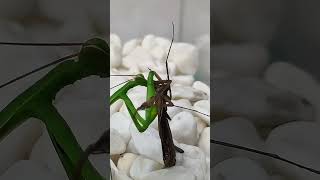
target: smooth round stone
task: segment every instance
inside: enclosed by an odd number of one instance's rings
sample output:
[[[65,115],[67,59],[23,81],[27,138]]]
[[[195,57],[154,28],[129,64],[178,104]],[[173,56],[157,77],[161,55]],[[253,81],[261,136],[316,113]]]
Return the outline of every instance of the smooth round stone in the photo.
[[[125,152],[126,148],[126,143],[124,139],[123,139],[121,135],[118,131],[114,129],[110,129],[110,155],[121,154]]]
[[[148,68],[154,69],[152,68],[156,67],[154,60],[154,59],[150,53],[145,49],[140,46],[138,46],[129,54],[122,59],[123,61],[123,66],[129,68],[136,66],[138,67],[140,71],[144,72],[149,70]]]
[[[142,41],[141,46],[147,50],[151,50],[153,48],[157,45],[155,41],[155,36],[151,34],[147,35],[146,35]]]
[[[167,79],[167,71],[165,62],[164,60],[162,61],[155,61],[156,67],[152,68],[153,71],[157,72],[157,73],[161,78],[162,80]],[[177,71],[176,66],[177,65],[172,62],[168,62],[168,68],[170,79],[172,79],[174,81],[173,79],[175,78]],[[189,82],[186,82],[191,80],[187,78],[185,78],[179,82],[187,83]],[[146,73],[145,77],[149,76]],[[149,73],[149,71],[146,72]],[[174,83],[175,82],[171,83],[174,84]]]
[[[168,52],[171,42],[172,41],[162,37],[155,37],[154,40],[157,44],[157,45],[161,47]]]
[[[191,102],[187,99],[179,99],[177,100],[172,100],[172,102],[174,105],[186,108],[192,109],[192,107]],[[174,107],[169,107],[167,108],[167,112],[170,117],[173,117],[179,113],[183,111],[185,111],[189,112],[189,111],[178,107],[172,106]]]
[[[121,50],[121,49],[116,46],[112,44],[110,44],[110,65],[112,68],[116,68],[120,66],[122,63],[121,52],[120,54]]]
[[[199,54],[198,49],[194,46],[190,44],[184,43],[174,43],[172,46],[171,53],[169,57],[169,61],[170,60],[176,64],[177,68],[178,71],[182,74],[194,75],[196,72],[198,67],[199,61]]]
[[[261,74],[268,63],[268,54],[267,50],[263,46],[255,44],[234,45],[232,44],[223,44],[225,45],[213,46],[213,63],[214,71],[218,70],[227,72],[232,73],[236,75],[249,76],[257,76]]]
[[[200,90],[204,92],[209,96],[210,96],[210,87],[206,84],[200,81],[195,81],[192,86],[194,88],[198,90]]]
[[[194,77],[191,75],[177,75],[179,76],[174,76],[171,78],[173,82],[173,84],[177,84],[187,86],[191,86],[194,81]]]
[[[110,44],[111,44],[118,48],[119,49],[121,49],[122,45],[121,40],[119,36],[115,34],[110,34]]]
[[[170,127],[172,134],[173,138],[176,140],[180,143],[192,145],[195,145],[197,141],[197,123],[192,114],[188,112],[181,112],[174,116],[170,122]]]
[[[159,135],[159,132],[153,128],[150,127],[143,132],[141,134],[134,125],[133,122],[130,127],[130,130],[132,139],[134,146],[139,154],[156,161],[164,165],[162,151],[162,147]]]
[[[256,129],[252,123],[248,120],[243,118],[239,118],[233,117],[235,118],[229,118],[222,121],[216,122],[215,125],[210,128],[211,132],[211,138],[215,140],[234,144],[244,146],[246,147],[264,151],[265,150],[264,143],[258,134]],[[251,159],[260,160],[264,158],[259,155],[254,154],[240,150],[226,147],[218,145],[212,144],[213,145],[210,149],[210,154],[215,156],[212,163],[216,164],[229,158],[237,156],[249,157]]]
[[[145,158],[141,156],[138,156],[133,162],[131,167],[130,170],[130,177],[132,177],[134,179],[139,179],[146,174],[150,173],[150,172],[158,170],[162,168],[163,166],[163,165],[153,160]]]
[[[195,175],[197,179],[203,179],[206,177],[207,171],[207,164],[206,157],[203,151],[198,147],[190,145],[182,144],[177,145],[182,149],[184,150],[184,153],[181,154],[177,153],[177,158],[176,156],[177,163],[176,161],[176,166],[180,166],[181,165],[186,168],[193,174]]]
[[[249,159],[245,158],[233,158],[222,162],[213,167],[213,169],[211,172],[211,179],[222,180],[237,180],[241,179],[248,180],[270,180],[269,176],[266,171],[262,168],[261,169],[260,165],[253,161]]]
[[[267,148],[268,152],[276,154],[284,158],[303,165],[315,169],[320,169],[320,159],[318,155],[320,150],[320,143],[316,137],[320,137],[320,125],[316,123],[310,122],[292,122],[280,126],[276,128],[271,132],[266,141]],[[306,179],[311,180],[315,180],[319,178],[319,175],[313,173],[302,169],[281,161],[273,160],[273,171],[278,172],[286,177],[290,179],[297,180]]]
[[[187,169],[181,166],[174,166],[174,167],[163,169],[151,172],[148,174],[141,177],[141,180],[161,180],[165,179],[168,180],[196,180],[197,178]]]
[[[194,103],[193,108],[195,110],[199,112],[193,112],[194,115],[200,118],[205,121],[209,126],[210,124],[210,104],[209,100],[201,100]],[[202,113],[197,113],[200,112]],[[205,114],[200,114],[203,113]]]
[[[270,83],[275,86],[282,89],[292,92],[300,96],[306,100],[315,107],[315,119],[320,119],[320,98],[319,93],[320,87],[318,82],[312,75],[296,66],[285,62],[275,62],[270,65],[265,72],[264,78]]]
[[[127,115],[122,112],[117,112],[113,114],[112,114],[110,118],[110,128],[113,129],[117,130],[117,132],[119,132],[126,144],[128,143],[131,137],[131,136],[129,128],[132,121]]]
[[[197,123],[197,133],[198,131],[197,135],[199,139],[200,135],[204,129],[205,127],[206,129],[207,125],[204,121],[197,117],[194,117]]]
[[[208,96],[203,92],[199,90],[197,90],[191,87],[187,86],[173,85],[172,87],[171,85],[172,94],[172,98],[176,100],[179,99],[187,99],[194,102],[195,101],[204,100],[208,99]]]
[[[206,156],[210,157],[210,127],[206,127],[202,132],[198,143],[198,147],[203,150],[203,151],[206,155]]]
[[[123,172],[118,170],[116,166],[112,160],[110,158],[110,166],[111,170],[110,177],[111,180],[131,180],[133,179],[129,177]]]
[[[43,128],[39,120],[33,118],[28,120],[24,123],[19,126],[15,129],[2,140],[0,144],[1,153],[0,156],[0,175],[4,172],[11,166],[16,162],[19,160],[22,160],[27,158],[31,152],[34,144],[40,136],[42,132]]]
[[[110,115],[111,115],[119,111],[123,105],[124,101],[123,103],[123,100],[119,100],[117,101],[111,105],[110,106]]]
[[[214,101],[211,102],[216,114],[223,114],[227,117],[236,116],[241,116],[249,119],[257,125],[273,127],[283,123],[295,120],[300,120],[309,121],[313,119],[312,108],[311,106],[304,103],[302,98],[290,92],[279,89],[264,81],[258,78],[227,77],[225,78],[214,79],[213,81],[215,85]]]
[[[129,142],[127,146],[126,152],[128,153],[139,154],[139,153],[136,147],[135,146],[135,145],[132,138],[129,140]]]
[[[141,40],[139,39],[133,39],[129,41],[124,44],[122,51],[122,55],[125,56],[129,55],[136,47],[140,46],[141,42]]]
[[[121,155],[119,159],[117,165],[117,169],[118,167],[119,171],[125,172],[128,176],[129,175],[131,166],[134,161],[138,156],[138,155],[131,153],[126,153],[122,155]]]
[[[0,180],[13,180],[32,179],[36,179],[55,180],[64,180],[64,178],[53,173],[49,171],[46,167],[36,163],[30,160],[20,160],[22,161],[18,161],[12,166],[4,173],[0,176]]]

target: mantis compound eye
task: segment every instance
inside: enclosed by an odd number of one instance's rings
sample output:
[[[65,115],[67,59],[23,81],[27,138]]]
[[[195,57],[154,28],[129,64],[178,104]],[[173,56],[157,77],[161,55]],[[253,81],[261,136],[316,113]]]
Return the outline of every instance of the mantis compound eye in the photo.
[[[88,71],[92,72],[93,75],[97,75],[103,78],[105,77],[109,77],[109,49],[110,51],[108,44],[103,40],[98,38],[94,38],[85,42],[80,51],[79,56],[79,62],[84,64],[87,68],[87,72]]]

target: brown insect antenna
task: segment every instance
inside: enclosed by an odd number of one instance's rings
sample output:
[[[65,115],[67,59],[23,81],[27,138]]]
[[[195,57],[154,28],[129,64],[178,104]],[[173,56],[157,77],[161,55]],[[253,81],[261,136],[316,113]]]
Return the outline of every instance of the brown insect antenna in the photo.
[[[174,39],[174,32],[175,34],[174,28],[174,24],[172,21],[172,37],[169,49],[167,55],[165,63],[166,65],[167,76],[167,80],[171,79],[169,77],[169,75],[168,60],[169,56],[172,46]]]
[[[284,158],[276,154],[266,152],[242,146],[229,143],[212,139],[210,139],[210,143],[212,143],[218,145],[227,147],[241,150],[257,154],[261,155],[287,163],[300,168],[303,169],[304,169],[313,173],[318,174],[320,175],[320,171],[314,169],[292,161]]]

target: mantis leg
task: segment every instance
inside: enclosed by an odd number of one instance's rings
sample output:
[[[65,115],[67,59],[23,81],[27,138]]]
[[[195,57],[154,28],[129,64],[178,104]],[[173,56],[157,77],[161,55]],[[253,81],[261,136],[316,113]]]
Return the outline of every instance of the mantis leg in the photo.
[[[146,100],[149,101],[155,94],[155,88],[154,81],[153,79],[155,75],[155,71],[150,71],[148,75],[148,80],[147,80],[142,76],[144,75],[137,75],[137,76],[134,80],[130,81],[127,83],[113,94],[110,99],[110,104],[112,104],[118,100],[121,99],[123,100],[135,125],[139,131],[140,132],[144,132],[152,122],[155,118],[157,115],[157,108],[155,105],[151,105],[151,107],[144,108],[146,109],[145,119],[141,117],[139,113],[137,113],[137,109],[133,104],[129,97],[126,95],[129,90],[137,86],[143,86],[147,87],[147,95]]]

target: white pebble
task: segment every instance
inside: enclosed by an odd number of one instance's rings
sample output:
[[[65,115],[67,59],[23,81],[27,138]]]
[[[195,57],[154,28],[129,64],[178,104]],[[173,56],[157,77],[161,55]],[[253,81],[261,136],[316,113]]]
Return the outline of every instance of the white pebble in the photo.
[[[133,162],[131,167],[130,170],[130,177],[132,177],[134,179],[139,179],[143,176],[153,171],[155,171],[160,169],[164,166],[163,165],[155,161],[150,159],[144,158],[142,156],[138,156]]]
[[[198,101],[193,105],[193,109],[200,112],[199,114],[198,112],[193,112],[194,115],[201,118],[203,120],[209,125],[210,125],[210,102],[207,100],[201,100],[199,101]]]
[[[210,87],[206,84],[200,81],[195,81],[192,86],[194,88],[198,90],[200,90],[204,92],[209,96],[210,96]]]
[[[237,180],[241,179],[246,180],[269,180],[269,176],[266,171],[262,168],[261,169],[260,165],[253,161],[249,159],[245,158],[234,158],[226,160],[220,163],[214,167],[211,173],[211,179],[222,180]]]
[[[311,104],[315,107],[315,119],[320,120],[320,98],[319,94],[320,88],[318,81],[314,78],[309,73],[304,71],[295,65],[284,62],[275,62],[269,66],[265,72],[265,79],[273,85],[277,87],[294,93],[304,98]]]
[[[187,169],[181,166],[174,166],[174,167],[163,169],[151,172],[148,174],[142,177],[141,176],[141,180],[164,180],[162,179],[171,180],[196,180],[197,178]]]
[[[110,177],[111,175],[110,179],[115,180],[132,180],[131,178],[127,176],[124,172],[118,170],[113,161],[110,159],[111,172]]]
[[[192,109],[192,107],[191,102],[187,99],[179,99],[177,100],[172,100],[172,102],[174,105],[186,108]],[[170,117],[173,117],[177,114],[183,111],[189,111],[178,107],[172,106],[174,107],[168,107],[167,112]]]
[[[31,179],[37,179],[56,180],[64,180],[64,178],[55,174],[51,172],[45,167],[30,160],[21,160],[23,161],[18,161],[12,166],[4,173],[0,176],[0,180],[12,180]]]
[[[116,130],[112,129],[110,129],[110,155],[120,154],[124,153],[126,149],[126,145],[125,141],[122,137],[120,133]]]
[[[199,137],[203,130],[203,129],[207,127],[207,125],[203,120],[198,117],[194,117],[197,123],[197,127],[198,137]]]
[[[302,98],[288,91],[281,90],[262,80],[257,78],[248,78],[229,77],[225,78],[214,79],[215,87],[214,100],[212,105],[214,108],[216,113],[224,113],[228,116],[233,116],[235,115],[247,118],[254,122],[256,125],[273,126],[290,121],[297,120],[303,120],[307,121],[313,119],[312,107],[303,103]]]
[[[180,143],[191,145],[195,145],[197,141],[197,125],[196,121],[191,113],[187,112],[181,112],[174,116],[170,122],[170,126],[173,138],[179,142]]]
[[[116,46],[112,44],[110,44],[110,66],[113,68],[119,67],[121,65],[122,61],[120,52],[120,48],[119,48]]]
[[[1,141],[0,146],[1,151],[0,158],[0,174],[1,174],[8,168],[13,165],[16,161],[24,159],[26,159],[32,150],[34,144],[40,136],[42,132],[42,127],[40,121],[35,119],[30,119],[15,129],[6,137]]]
[[[125,172],[128,176],[129,175],[131,166],[134,161],[138,156],[138,155],[131,153],[126,153],[122,155],[119,159],[117,165],[117,169],[118,167],[119,171]]]
[[[198,147],[203,150],[203,152],[208,156],[206,157],[210,157],[210,127],[206,127],[202,132],[198,143]]]
[[[179,76],[174,76],[171,78],[173,82],[171,83],[176,84],[187,86],[191,86],[194,81],[194,77],[191,75],[177,75]]]
[[[183,74],[194,75],[196,72],[198,67],[199,61],[198,49],[194,46],[190,44],[184,43],[174,43],[172,46],[171,55],[170,53],[169,60],[170,60],[176,64],[177,68],[178,71]]]
[[[126,152],[128,153],[139,154],[139,153],[136,147],[135,146],[133,139],[131,138],[129,141],[129,142],[127,146]]]
[[[148,68],[153,69],[153,67],[156,67],[154,60],[154,59],[149,52],[145,49],[139,46],[138,46],[128,55],[122,59],[123,61],[123,65],[128,68],[131,68],[136,66],[138,67],[140,71],[144,72],[149,70],[150,69]]]
[[[320,144],[317,137],[320,136],[319,128],[320,130],[320,125],[312,122],[292,122],[280,126],[276,128],[271,132],[266,141],[267,147],[268,152],[274,153],[282,157],[298,163],[311,168],[318,169],[320,168],[320,157],[319,159]],[[306,179],[310,180],[314,180],[319,179],[318,175],[281,161],[273,160],[273,171],[277,171],[290,179],[297,180]]]
[[[115,34],[110,34],[110,46],[112,44],[113,45],[119,49],[121,49],[122,45],[121,40],[119,36]]]
[[[259,150],[265,150],[263,141],[259,136],[256,129],[251,122],[247,120],[242,118],[238,118],[234,117],[235,118],[229,118],[222,121],[217,122],[214,126],[210,128],[211,132],[211,137],[216,140],[243,146]],[[241,156],[250,157],[250,159],[254,159],[258,160],[262,158],[261,156],[235,149],[225,147],[218,145],[213,144],[210,150],[211,151],[211,155],[215,155],[215,158],[213,158],[213,164],[216,164],[231,157],[237,156]]]
[[[123,100],[119,100],[115,102],[111,105],[110,106],[110,114],[114,114],[114,113],[118,112],[123,105],[124,101],[123,103]]]
[[[150,50],[156,46],[155,37],[154,35],[150,34],[148,35],[146,35],[142,41],[141,45],[144,49],[149,50]]]
[[[208,99],[208,96],[203,92],[199,90],[197,90],[191,87],[187,86],[180,86],[174,85],[171,87],[172,91],[172,98],[175,99],[187,99],[191,101],[196,101]]]
[[[134,125],[133,122],[130,127],[130,130],[134,146],[139,153],[140,154],[145,156],[146,157],[156,161],[162,164],[164,164],[163,160],[162,151],[162,147],[158,131],[150,127],[145,131],[141,134]]]
[[[178,155],[182,155],[181,154],[177,154],[177,161],[176,165],[181,165],[184,167],[189,169],[189,171],[193,173],[197,178],[198,179],[204,179],[206,175],[207,171],[206,157],[203,151],[198,147],[184,144],[180,144],[179,147],[184,150],[184,154],[183,152],[182,157],[180,160]]]
[[[117,130],[117,132],[119,132],[126,144],[128,143],[131,137],[130,131],[129,128],[132,121],[127,115],[122,112],[117,112],[113,114],[112,114],[110,118],[110,128]]]
[[[129,55],[136,47],[140,46],[141,42],[141,40],[139,39],[133,39],[129,41],[124,44],[122,51],[122,55],[125,56]]]

